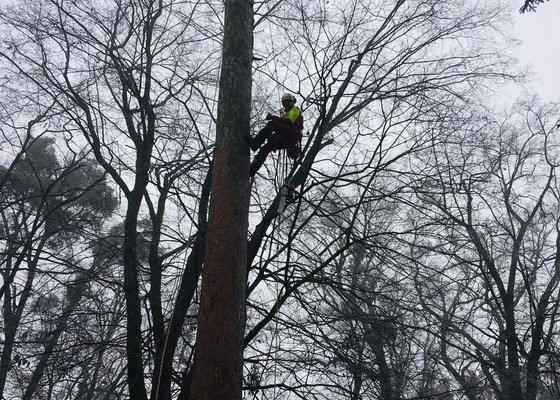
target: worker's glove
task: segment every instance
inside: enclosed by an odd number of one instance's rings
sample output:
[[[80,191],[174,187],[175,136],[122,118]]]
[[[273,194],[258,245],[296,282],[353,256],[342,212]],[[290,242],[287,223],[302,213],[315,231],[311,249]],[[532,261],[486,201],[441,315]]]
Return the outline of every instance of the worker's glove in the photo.
[[[274,115],[270,113],[268,113],[265,118],[267,120],[272,120],[274,119]]]

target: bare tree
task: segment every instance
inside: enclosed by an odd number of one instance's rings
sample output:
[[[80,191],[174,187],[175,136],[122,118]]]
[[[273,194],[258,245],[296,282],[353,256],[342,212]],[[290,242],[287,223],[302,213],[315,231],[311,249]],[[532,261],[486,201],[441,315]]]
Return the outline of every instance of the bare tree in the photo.
[[[304,157],[279,175],[299,185],[300,199],[279,219],[277,190],[265,172],[258,176],[252,191],[254,210],[247,250],[248,316],[245,343],[250,361],[256,353],[274,363],[258,343],[280,327],[306,327],[298,333],[311,353],[325,350],[313,342],[313,324],[303,324],[306,296],[319,285],[330,285],[329,274],[333,265],[344,265],[343,258],[383,233],[360,230],[365,208],[407,190],[411,155],[437,143],[456,118],[455,112],[485,80],[505,78],[506,62],[486,33],[499,25],[501,12],[486,6],[456,6],[455,1],[429,1],[383,2],[356,1],[342,5],[317,1],[293,2],[264,2],[255,5],[256,56],[254,118],[258,125],[256,110],[269,108],[275,91],[295,91],[305,112],[307,135],[304,142]],[[222,2],[187,3],[178,1],[71,3],[54,0],[0,14],[6,33],[6,46],[0,53],[6,68],[21,77],[41,102],[45,95],[55,103],[57,122],[73,146],[78,146],[77,137],[86,139],[100,166],[110,175],[122,194],[124,226],[122,268],[125,283],[120,289],[126,305],[128,388],[119,390],[134,399],[187,397],[192,379],[193,333],[197,326],[196,292],[206,245],[206,217],[210,186],[210,164],[219,55],[222,44]],[[309,368],[304,376],[316,378],[324,371],[313,364],[276,363],[275,375],[288,378],[272,386],[300,395],[330,398],[329,382],[300,382],[300,368]],[[353,191],[344,207],[350,211],[344,219],[329,204],[339,201],[339,191]],[[365,302],[354,313],[350,327],[367,326]],[[229,143],[242,160],[246,153],[237,139],[218,143],[217,153]],[[377,348],[376,360],[387,359],[393,349],[386,345]],[[246,376],[258,382],[258,373],[248,370]],[[325,221],[339,224],[325,232]],[[242,96],[242,108],[252,103]],[[339,369],[341,376],[348,372],[347,365]],[[359,383],[350,391],[359,396]],[[243,171],[231,181],[243,179]],[[316,360],[332,360],[331,354]],[[298,353],[297,345],[288,354]],[[326,391],[313,391],[318,385]]]
[[[440,340],[440,359],[471,400],[480,399],[489,388],[498,399],[534,400],[543,394],[546,366],[557,333],[559,272],[558,267],[558,202],[557,183],[558,149],[554,133],[558,114],[557,106],[544,109],[523,106],[513,115],[500,124],[487,120],[465,129],[440,149],[435,148],[428,162],[435,167],[425,169],[426,177],[417,188],[418,199],[425,224],[422,235],[413,244],[424,255],[415,258],[418,264],[416,289],[427,319],[436,323],[439,330],[431,332]],[[475,371],[484,371],[484,376],[476,380],[471,379]]]
[[[16,152],[16,160],[1,171],[2,189],[1,213],[2,217],[2,286],[3,314],[2,325],[4,334],[0,367],[0,390],[5,390],[9,371],[16,366],[26,365],[34,368],[21,398],[32,398],[55,349],[59,345],[61,336],[69,324],[70,317],[77,307],[91,278],[79,270],[88,270],[86,255],[78,258],[79,248],[87,245],[87,241],[93,239],[89,231],[100,227],[116,206],[116,201],[106,183],[104,174],[87,157],[76,155],[63,162],[59,161],[55,151],[55,140],[46,136],[40,136],[24,142],[30,144],[20,152]],[[32,352],[39,355],[37,363],[28,361]],[[41,324],[34,323],[34,315],[40,316]],[[58,293],[66,288],[66,295]]]
[[[2,12],[1,17],[6,26],[19,27],[7,34],[9,47],[2,52],[3,62],[44,97],[55,101],[59,125],[65,127],[67,137],[76,138],[78,134],[87,141],[99,164],[116,183],[124,199],[123,291],[126,300],[127,320],[127,354],[129,396],[140,399],[147,398],[147,387],[152,387],[152,397],[169,398],[175,349],[181,338],[181,328],[197,284],[202,260],[203,245],[198,238],[204,235],[207,189],[197,190],[182,199],[175,198],[173,206],[190,211],[194,203],[202,212],[188,216],[199,222],[200,236],[186,237],[171,221],[164,218],[170,194],[185,192],[181,184],[196,181],[200,187],[208,171],[208,130],[201,121],[212,122],[213,98],[205,96],[206,88],[197,86],[201,82],[212,83],[215,78],[214,38],[220,33],[220,23],[207,18],[215,4],[194,5],[175,1],[115,2],[90,5],[52,1],[25,4]],[[183,275],[183,284],[172,294],[180,301],[169,300],[169,292],[161,289],[178,273]],[[151,245],[145,259],[139,258],[140,234],[143,229],[149,232]],[[181,254],[192,247],[191,258],[183,269]],[[151,220],[147,229],[138,223],[145,215]],[[143,354],[147,351],[154,354],[145,366]],[[145,383],[145,372],[151,373],[151,385]],[[199,52],[203,46],[207,52]]]
[[[309,132],[304,144],[305,156],[286,176],[301,187],[302,196],[297,204],[290,206],[287,217],[277,217],[276,183],[267,178],[281,172],[282,163],[257,177],[254,199],[264,202],[258,211],[264,215],[256,225],[249,242],[249,259],[256,258],[249,274],[249,316],[249,331],[246,341],[250,348],[247,352],[251,365],[249,387],[258,390],[259,382],[271,398],[275,390],[292,391],[305,398],[328,398],[340,389],[330,379],[338,373],[331,369],[323,381],[319,377],[325,369],[324,357],[314,358],[314,351],[321,347],[312,336],[319,335],[312,321],[318,312],[318,301],[305,295],[315,283],[329,286],[330,267],[350,253],[354,247],[370,240],[359,228],[365,206],[407,191],[410,156],[446,138],[442,133],[461,125],[455,110],[462,108],[462,100],[473,94],[470,82],[506,76],[499,53],[490,54],[481,40],[469,50],[441,47],[440,43],[460,42],[466,33],[481,34],[500,14],[498,10],[472,8],[457,14],[439,2],[375,4],[354,2],[345,7],[317,3],[295,4],[289,10],[271,15],[273,7],[257,9],[268,21],[258,20],[258,27],[270,22],[271,28],[262,28],[262,33],[273,40],[257,41],[256,54],[265,56],[265,61],[257,66],[256,95],[274,99],[269,80],[300,95]],[[335,191],[342,188],[353,193],[352,202],[343,204],[352,214],[347,220],[339,220],[338,229],[323,229],[324,221],[336,218],[327,204],[341,202]],[[263,346],[277,332],[289,332],[301,342],[301,347],[288,345],[270,349],[280,361],[290,357],[291,362],[274,361]],[[279,80],[277,70],[289,71],[287,80]],[[305,363],[292,355],[299,352],[309,355]],[[383,236],[383,232],[366,234]],[[480,69],[470,70],[476,64]]]

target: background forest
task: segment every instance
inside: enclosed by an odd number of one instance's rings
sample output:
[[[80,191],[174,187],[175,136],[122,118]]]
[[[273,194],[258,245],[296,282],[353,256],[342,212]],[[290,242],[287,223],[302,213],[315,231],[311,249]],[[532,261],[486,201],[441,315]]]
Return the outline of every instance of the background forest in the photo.
[[[252,117],[251,135],[263,126],[266,112],[278,112],[282,92],[294,92],[305,118],[302,158],[293,164],[280,152],[266,162],[252,185],[249,217],[244,382],[244,399],[519,400],[560,399],[560,285],[560,159],[559,104],[541,104],[537,98],[523,98],[505,111],[492,106],[499,86],[508,82],[520,82],[525,78],[509,55],[508,25],[521,4],[456,0],[267,0],[255,3]],[[146,0],[20,0],[0,8],[0,302],[0,391],[2,399],[189,399],[205,246],[220,71],[224,5],[222,1]],[[278,216],[278,189],[286,175],[298,184],[298,200]]]

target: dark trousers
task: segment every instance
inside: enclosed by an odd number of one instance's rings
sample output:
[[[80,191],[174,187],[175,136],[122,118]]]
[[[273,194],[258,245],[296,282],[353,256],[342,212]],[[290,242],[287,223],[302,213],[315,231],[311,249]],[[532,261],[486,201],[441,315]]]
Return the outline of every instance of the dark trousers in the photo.
[[[265,127],[258,133],[254,139],[256,143],[261,144],[266,140],[266,144],[261,147],[250,166],[250,175],[252,178],[265,161],[270,152],[284,149],[288,149],[297,146],[301,135],[298,129],[294,126],[285,124],[278,121],[269,121]]]

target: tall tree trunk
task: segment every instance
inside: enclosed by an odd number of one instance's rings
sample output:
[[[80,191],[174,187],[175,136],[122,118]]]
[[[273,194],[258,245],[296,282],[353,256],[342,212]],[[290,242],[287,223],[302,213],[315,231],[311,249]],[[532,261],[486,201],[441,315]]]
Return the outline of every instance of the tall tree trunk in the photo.
[[[190,399],[197,400],[228,399],[242,399],[243,346],[245,318],[246,267],[249,194],[249,151],[244,139],[249,133],[252,77],[253,15],[252,2],[245,0],[228,0],[225,4],[224,38],[217,126],[216,145],[213,164],[212,186],[208,226],[208,233],[202,283],[198,330],[195,348],[195,359]]]

